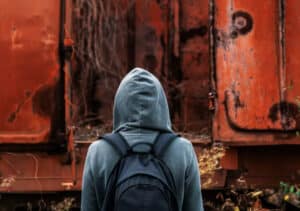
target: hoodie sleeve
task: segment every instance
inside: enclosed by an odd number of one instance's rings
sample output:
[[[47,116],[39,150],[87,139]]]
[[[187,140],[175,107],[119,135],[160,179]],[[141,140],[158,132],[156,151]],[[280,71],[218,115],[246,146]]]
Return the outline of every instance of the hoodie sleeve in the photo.
[[[185,189],[183,202],[183,206],[182,211],[204,211],[203,206],[201,188],[200,180],[200,176],[198,164],[196,155],[192,146],[190,144],[190,153],[192,156],[190,163],[186,171]]]
[[[100,210],[100,206],[98,203],[96,193],[96,185],[94,179],[94,177],[92,171],[92,167],[91,163],[93,151],[91,145],[89,148],[86,158],[85,163],[83,174],[82,188],[81,199],[81,211],[93,211]]]

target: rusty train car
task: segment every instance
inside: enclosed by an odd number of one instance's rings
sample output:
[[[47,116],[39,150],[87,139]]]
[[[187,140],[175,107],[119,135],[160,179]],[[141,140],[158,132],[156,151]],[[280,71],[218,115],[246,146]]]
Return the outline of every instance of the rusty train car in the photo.
[[[163,0],[159,1],[127,0],[107,1],[122,5],[122,20],[125,25],[123,33],[116,36],[124,41],[115,54],[123,59],[120,65],[99,74],[97,83],[93,84],[93,95],[89,95],[84,99],[97,98],[97,103],[90,101],[102,118],[100,125],[111,120],[111,114],[113,94],[119,81],[126,72],[136,65],[150,70],[161,79],[168,95],[172,118],[177,131],[182,131],[186,134],[204,132],[209,134],[209,139],[191,138],[197,153],[202,147],[214,143],[222,143],[226,148],[226,153],[220,162],[221,168],[215,172],[212,185],[207,189],[221,189],[235,184],[237,178],[243,177],[247,182],[247,188],[276,186],[281,181],[300,183],[300,136],[300,62],[298,58],[300,54],[300,45],[297,39],[300,26],[300,20],[297,15],[297,9],[300,4],[298,0],[258,1],[226,0]],[[0,28],[1,82],[0,96],[2,100],[0,109],[0,207],[9,210],[22,210],[29,206],[27,202],[36,198],[35,203],[39,206],[46,206],[43,195],[49,194],[54,198],[61,193],[79,198],[81,186],[81,178],[86,152],[91,140],[76,137],[73,130],[75,109],[70,105],[77,96],[73,81],[78,79],[74,75],[87,75],[83,63],[92,61],[93,57],[85,57],[81,62],[73,62],[81,59],[71,55],[80,48],[87,49],[87,41],[78,47],[81,37],[91,37],[98,25],[91,25],[91,30],[80,26],[84,15],[101,7],[95,1],[63,0],[0,0],[1,16]],[[105,15],[111,21],[116,17],[115,8],[111,7],[111,16]],[[106,50],[100,56],[106,58],[109,53],[109,45]],[[93,18],[103,20],[96,15]],[[101,32],[106,30],[100,27]]]

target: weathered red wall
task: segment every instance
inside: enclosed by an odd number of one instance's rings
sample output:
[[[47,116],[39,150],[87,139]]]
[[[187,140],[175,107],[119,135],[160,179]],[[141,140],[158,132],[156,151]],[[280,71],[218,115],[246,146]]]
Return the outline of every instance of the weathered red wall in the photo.
[[[0,27],[1,36],[0,41],[1,74],[0,81],[0,98],[2,101],[0,105],[0,144],[7,143],[36,143],[47,142],[54,124],[61,124],[56,121],[58,116],[63,115],[56,110],[59,105],[59,97],[56,92],[59,85],[59,58],[58,54],[60,22],[60,12],[59,7],[60,3],[58,0],[41,2],[36,0],[25,2],[21,0],[15,0],[11,1],[0,1],[0,7],[4,8],[0,15],[1,20]]]
[[[171,114],[175,129],[178,131],[199,133],[208,131],[208,109],[209,69],[209,7],[208,0],[194,0],[192,1],[137,1],[136,8],[136,23],[135,50],[135,65],[142,67],[154,72],[161,80],[168,94],[168,98],[170,106]]]
[[[83,78],[89,78],[94,77],[93,86],[89,89],[86,97],[87,101],[87,110],[92,110],[92,115],[96,117],[100,115],[100,124],[111,123],[113,97],[119,82],[126,73],[132,68],[136,66],[145,68],[154,73],[161,81],[167,93],[170,106],[170,110],[175,130],[184,132],[207,133],[209,120],[208,115],[208,102],[207,98],[208,90],[210,58],[209,49],[209,4],[207,0],[178,1],[174,0],[152,1],[140,1],[127,1],[127,6],[123,6],[123,16],[120,16],[120,20],[115,22],[116,25],[127,29],[127,33],[123,33],[119,38],[126,37],[126,41],[119,45],[117,53],[115,58],[124,61],[120,67],[118,60],[111,61],[113,65],[107,64],[106,74],[92,67],[92,74],[81,68]],[[74,16],[75,24],[76,28],[82,22],[85,16]],[[76,118],[81,120],[85,118],[87,113],[81,110]],[[76,31],[74,31],[75,39],[83,37]],[[79,99],[78,103],[86,102],[81,100],[82,96],[75,96]],[[87,63],[94,58],[89,58],[81,61]],[[95,25],[90,25],[91,31],[94,31]],[[77,77],[75,80],[75,86],[79,86]],[[114,19],[114,17],[105,17],[104,19]],[[110,55],[108,51],[108,55],[103,55],[105,58]],[[84,74],[90,74],[91,76],[84,76]],[[124,27],[124,21],[128,24]],[[76,45],[82,45],[81,41]],[[86,105],[78,105],[82,108]],[[97,42],[93,42],[97,47]],[[111,62],[108,58],[107,63]],[[74,92],[78,91],[76,87]],[[116,14],[111,13],[112,16]]]
[[[91,125],[102,126],[109,131],[111,125],[113,99],[117,86],[124,75],[133,67],[138,66],[150,70],[160,79],[167,93],[175,131],[194,133],[208,133],[211,119],[208,110],[208,94],[210,86],[211,67],[216,67],[214,71],[219,86],[216,110],[220,112],[214,118],[216,131],[222,130],[223,134],[214,133],[214,138],[222,142],[228,133],[230,138],[227,144],[236,144],[231,141],[246,145],[269,144],[296,144],[300,142],[295,132],[281,131],[256,131],[254,127],[260,126],[268,130],[268,125],[251,114],[268,114],[264,111],[255,112],[256,107],[260,108],[264,101],[257,105],[256,97],[262,97],[261,93],[252,90],[264,91],[264,96],[272,103],[274,96],[264,90],[266,86],[275,92],[268,76],[279,78],[272,72],[277,63],[273,64],[264,72],[254,75],[245,74],[244,82],[235,71],[236,67],[242,68],[247,63],[240,64],[244,53],[243,48],[250,48],[255,41],[260,53],[254,64],[262,59],[268,61],[269,57],[264,57],[265,49],[260,44],[260,36],[244,43],[246,36],[240,36],[233,31],[231,15],[237,10],[250,7],[249,11],[255,13],[254,20],[261,15],[253,2],[242,6],[238,3],[246,3],[236,0],[235,7],[228,7],[230,0],[215,1],[213,12],[209,0],[172,0],[150,1],[139,0],[133,1],[125,0],[121,2],[117,0],[104,2],[106,9],[100,12],[99,1],[93,1],[95,5],[89,5],[86,1],[75,0],[73,5],[71,34],[75,41],[74,50],[75,55],[70,73],[72,94],[71,101],[66,102],[71,108],[73,120],[70,125],[82,126]],[[77,171],[72,170],[69,154],[52,155],[32,152],[28,154],[1,153],[2,162],[0,166],[0,172],[5,176],[11,176],[15,185],[11,188],[1,187],[4,191],[53,191],[68,188],[80,190],[81,174],[87,147],[89,143],[85,136],[82,143],[77,143],[78,150],[77,155],[83,156],[78,160]],[[294,182],[299,180],[298,163],[299,151],[298,147],[264,147],[232,148],[226,151],[226,155],[221,164],[224,169],[216,175],[224,181],[228,175],[228,185],[233,184],[242,174],[251,185],[275,185],[281,180]],[[296,36],[291,25],[287,24],[286,44],[287,48],[286,64],[289,69],[286,84],[280,84],[280,91],[284,91],[288,100],[294,101],[299,89],[296,71],[298,63],[292,53],[298,49],[292,43]],[[225,99],[232,81],[240,83],[241,91],[246,91],[250,98],[231,93],[234,99],[228,103],[236,109],[245,109],[245,99],[255,109],[244,115],[232,116],[247,126],[247,114],[254,120],[248,129],[255,130],[246,132],[230,126],[226,118]],[[288,117],[297,126],[300,112],[284,113],[278,108],[283,107],[280,103],[275,106],[275,118],[279,115]],[[252,31],[267,38],[279,36],[267,34],[268,30],[263,23],[254,23],[257,28]],[[298,18],[291,20],[296,13],[291,4],[297,5],[296,1],[290,1],[286,8],[287,14],[286,19],[299,24]],[[256,77],[257,86],[253,83],[250,90],[247,85],[248,77]],[[269,3],[277,14],[278,3]],[[196,153],[201,154],[199,145],[194,141]],[[293,80],[294,90],[283,85],[291,85],[289,80]],[[209,39],[211,31],[215,33],[216,40]],[[270,51],[274,58],[283,53]],[[246,65],[256,74],[256,67]],[[231,109],[229,114],[242,111]],[[215,47],[216,54],[210,51],[211,47]],[[285,73],[280,65],[280,74]],[[276,25],[281,25],[263,17]],[[247,60],[253,59],[249,53]],[[83,130],[84,135],[91,131]],[[223,187],[224,183],[220,182],[218,186]],[[259,8],[267,11],[271,8]],[[209,55],[216,55],[216,60]],[[275,129],[282,127],[279,123]],[[248,39],[255,35],[249,34]],[[1,55],[8,55],[1,51]],[[211,30],[214,25],[217,29]],[[277,29],[276,33],[283,32]],[[78,183],[72,184],[75,179]],[[276,168],[271,164],[276,163]],[[210,19],[212,12],[214,17]]]

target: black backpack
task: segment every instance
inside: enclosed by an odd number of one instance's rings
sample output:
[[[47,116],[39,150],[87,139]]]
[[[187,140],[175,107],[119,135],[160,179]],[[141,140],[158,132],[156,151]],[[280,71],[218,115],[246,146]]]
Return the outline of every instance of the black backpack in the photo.
[[[142,142],[130,147],[124,138],[118,133],[114,133],[112,134],[108,134],[102,137],[101,138],[115,148],[120,155],[120,159],[114,168],[109,178],[103,204],[101,211],[178,211],[178,203],[176,195],[176,189],[174,179],[168,167],[164,163],[161,158],[167,148],[178,135],[171,133],[163,133],[158,136],[153,144]],[[146,144],[151,146],[149,152],[137,152],[135,147],[141,144]]]

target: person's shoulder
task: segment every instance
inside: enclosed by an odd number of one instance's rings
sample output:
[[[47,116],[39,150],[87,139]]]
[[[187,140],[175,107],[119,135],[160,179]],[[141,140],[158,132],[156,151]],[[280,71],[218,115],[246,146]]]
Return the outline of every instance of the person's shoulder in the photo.
[[[102,139],[99,139],[91,143],[88,149],[88,153],[93,155],[106,153],[112,150],[112,146]]]
[[[182,171],[183,173],[187,169],[190,164],[193,157],[194,152],[192,151],[194,150],[191,141],[183,137],[177,137],[169,147],[166,152],[163,159],[169,167],[169,168],[173,169],[173,173],[174,173],[178,176],[182,176]]]
[[[192,147],[192,145],[191,141],[181,136],[179,136],[174,140],[175,142],[175,144],[181,147],[188,149]]]
[[[193,145],[192,145],[191,141],[183,137],[180,136],[175,139],[174,138],[174,142],[171,147],[171,148],[173,152],[174,153],[183,155],[184,154],[189,157],[193,149]]]

